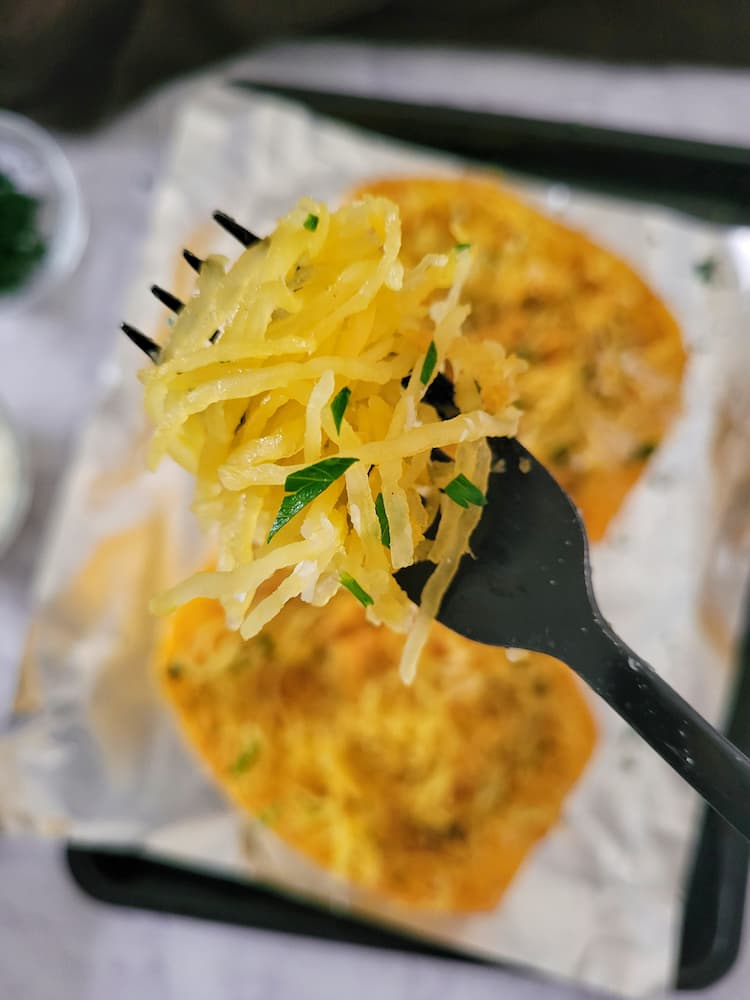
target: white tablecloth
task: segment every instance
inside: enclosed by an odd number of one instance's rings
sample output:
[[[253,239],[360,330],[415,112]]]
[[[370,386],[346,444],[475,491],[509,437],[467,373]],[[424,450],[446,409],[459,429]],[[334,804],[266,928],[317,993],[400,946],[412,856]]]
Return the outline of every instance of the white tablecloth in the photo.
[[[45,1000],[50,997],[161,1000],[264,998],[356,1000],[507,997],[522,1000],[571,1000],[582,995],[580,989],[468,965],[360,949],[99,905],[82,896],[68,878],[60,848],[43,842],[0,839],[0,997]],[[98,370],[117,333],[123,291],[129,280],[174,110],[193,83],[177,83],[116,121],[86,137],[60,137],[81,183],[90,216],[91,236],[82,264],[69,286],[29,314],[0,321],[0,397],[28,440],[35,486],[32,510],[20,538],[0,563],[0,720],[9,703],[24,627],[30,578],[46,519],[69,449],[95,397]],[[489,53],[381,50],[366,46],[291,43],[257,53],[231,66],[257,78],[559,118],[750,146],[750,72],[614,67]],[[704,995],[715,1000],[735,1000],[750,993],[750,921],[743,951],[731,974]]]

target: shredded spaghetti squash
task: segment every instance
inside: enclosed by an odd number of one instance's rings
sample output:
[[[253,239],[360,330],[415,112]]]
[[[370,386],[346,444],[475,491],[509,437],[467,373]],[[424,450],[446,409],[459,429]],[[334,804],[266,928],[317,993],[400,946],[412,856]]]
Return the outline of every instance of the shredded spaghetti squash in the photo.
[[[492,341],[464,351],[459,333],[469,311],[460,297],[471,262],[471,247],[463,244],[424,257],[407,270],[400,259],[401,231],[398,208],[386,198],[366,196],[335,211],[304,199],[267,238],[245,250],[234,263],[213,255],[204,262],[191,297],[177,319],[155,365],[142,372],[146,409],[155,427],[149,459],[153,465],[168,454],[196,477],[194,510],[204,528],[217,529],[217,570],[198,573],[155,600],[154,609],[165,614],[197,596],[219,599],[229,625],[247,639],[257,634],[293,598],[323,606],[343,587],[366,608],[369,620],[408,633],[401,664],[403,678],[411,680],[428,630],[481,513],[491,463],[486,437],[514,434],[519,414],[513,406],[515,375],[526,366]],[[416,610],[393,578],[394,571],[425,558],[437,565]],[[448,374],[458,412],[444,421],[425,399],[437,377]],[[439,513],[439,526],[432,540],[425,535]]]

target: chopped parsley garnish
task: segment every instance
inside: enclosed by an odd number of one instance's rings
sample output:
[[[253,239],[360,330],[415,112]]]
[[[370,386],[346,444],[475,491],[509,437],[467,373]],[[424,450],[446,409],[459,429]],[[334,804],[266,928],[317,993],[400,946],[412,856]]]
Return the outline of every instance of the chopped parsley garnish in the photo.
[[[184,669],[181,663],[174,661],[167,666],[167,673],[170,679],[174,680],[178,679],[183,675]]]
[[[331,410],[334,422],[337,432],[340,432],[341,424],[343,417],[348,405],[349,400],[351,396],[351,391],[349,387],[345,386],[338,392],[331,403]]]
[[[266,658],[271,659],[275,656],[276,648],[276,644],[274,638],[269,634],[265,632],[261,632],[257,637],[258,644],[263,654]]]
[[[0,293],[12,292],[22,286],[45,253],[46,247],[39,231],[38,221],[39,201],[35,198],[19,191],[8,177],[0,172]]]
[[[280,806],[276,803],[271,803],[257,814],[257,820],[264,825],[272,825],[279,818],[280,812]]]
[[[457,476],[445,487],[444,492],[456,503],[460,506],[467,509],[470,504],[478,506],[482,506],[486,505],[486,498],[482,491],[462,473]]]
[[[571,446],[568,444],[562,444],[553,449],[550,455],[550,459],[553,464],[562,465],[567,464],[571,455]]]
[[[359,460],[356,458],[327,458],[287,476],[284,486],[287,495],[283,499],[267,537],[268,543],[280,529],[299,512],[319,496],[353,464]]]
[[[520,358],[528,362],[534,362],[537,358],[537,354],[532,348],[525,346],[520,346],[515,348],[513,353]]]
[[[285,492],[294,492],[312,485],[321,485],[320,492],[337,479],[352,465],[358,460],[357,458],[343,457],[332,457],[320,461],[288,475],[285,482]]]
[[[314,231],[317,229],[319,218],[316,214],[309,213],[303,224],[306,229],[310,231]]]
[[[708,257],[703,260],[694,264],[694,270],[697,276],[706,284],[710,284],[715,276],[718,267],[718,263],[716,259],[712,257]]]
[[[368,594],[352,576],[345,572],[340,573],[340,582],[365,608],[372,605],[374,601],[370,594]]]
[[[657,447],[656,443],[652,441],[644,441],[636,448],[632,454],[632,458],[637,461],[645,461],[654,453]]]
[[[240,753],[229,768],[231,775],[238,776],[248,771],[258,760],[260,753],[260,745],[258,740],[254,740]]]
[[[437,362],[437,349],[434,341],[431,341],[426,353],[422,366],[420,376],[420,380],[423,385],[428,384],[434,372]]]
[[[381,491],[376,498],[375,503],[375,510],[379,522],[381,538],[382,543],[385,547],[390,548],[391,543],[389,522],[387,516],[385,508],[383,495]]]
[[[460,242],[455,245],[455,250],[459,252],[463,251],[471,247],[471,243],[467,242]]]

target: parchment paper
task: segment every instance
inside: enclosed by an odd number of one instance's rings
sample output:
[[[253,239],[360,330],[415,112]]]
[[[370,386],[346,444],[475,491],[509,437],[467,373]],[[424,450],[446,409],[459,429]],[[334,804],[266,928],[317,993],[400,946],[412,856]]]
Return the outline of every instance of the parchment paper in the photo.
[[[591,696],[600,729],[600,745],[557,826],[531,854],[495,912],[460,918],[415,915],[372,898],[302,859],[262,825],[235,813],[195,763],[156,692],[149,670],[157,626],[146,612],[150,595],[195,566],[205,548],[188,513],[190,484],[180,471],[166,463],[155,475],[144,472],[145,425],[136,373],[143,359],[124,338],[103,371],[98,406],[79,447],[44,550],[23,674],[24,705],[11,732],[0,739],[0,829],[35,831],[94,844],[124,847],[241,878],[257,878],[298,894],[340,905],[473,953],[505,959],[628,996],[655,994],[673,981],[685,869],[696,830],[697,798],[613,713]],[[750,285],[750,233],[720,230],[659,210],[515,180],[517,189],[631,261],[669,304],[681,324],[690,353],[683,413],[593,557],[595,585],[603,611],[624,638],[700,710],[715,720],[729,683],[750,545],[750,405],[744,402],[750,369],[745,292]],[[395,173],[453,172],[461,164],[359,134],[281,102],[237,93],[211,82],[181,110],[131,294],[123,301],[123,315],[141,329],[157,330],[164,312],[147,294],[152,281],[179,290],[189,279],[178,250],[234,252],[230,241],[206,221],[219,206],[262,234],[303,194],[334,202],[363,178]]]

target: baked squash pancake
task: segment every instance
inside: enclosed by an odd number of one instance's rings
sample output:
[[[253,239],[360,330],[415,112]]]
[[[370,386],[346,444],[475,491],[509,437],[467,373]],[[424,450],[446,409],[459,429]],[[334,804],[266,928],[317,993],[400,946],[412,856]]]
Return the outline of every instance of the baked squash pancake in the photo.
[[[429,253],[444,252],[455,245],[472,244],[472,261],[462,296],[472,309],[463,327],[465,337],[492,340],[528,362],[528,370],[517,377],[520,397],[515,404],[523,409],[518,437],[550,470],[581,509],[591,540],[600,539],[678,413],[686,355],[678,325],[664,304],[629,265],[582,234],[547,217],[486,175],[447,179],[418,177],[372,180],[355,191],[385,197],[398,204],[402,226],[401,259],[408,268]]]
[[[157,666],[161,689],[177,714],[184,733],[221,787],[239,806],[268,824],[283,840],[320,865],[362,887],[414,908],[454,912],[484,910],[494,907],[530,849],[557,822],[565,797],[582,771],[595,743],[595,724],[576,677],[560,662],[540,654],[506,652],[471,642],[433,623],[414,684],[404,685],[397,670],[404,637],[367,621],[363,607],[342,592],[321,609],[295,598],[252,640],[227,629],[220,603],[202,598],[180,608],[172,618]]]

